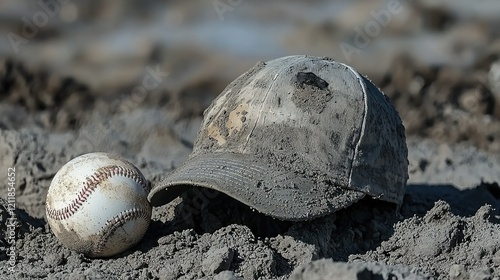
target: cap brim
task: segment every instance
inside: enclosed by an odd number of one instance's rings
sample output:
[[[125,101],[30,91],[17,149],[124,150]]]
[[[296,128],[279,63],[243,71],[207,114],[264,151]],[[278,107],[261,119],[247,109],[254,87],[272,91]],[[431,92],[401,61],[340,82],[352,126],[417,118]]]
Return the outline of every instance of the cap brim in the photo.
[[[297,221],[308,220],[331,213],[348,206],[365,196],[362,192],[351,190],[325,182],[315,182],[300,175],[289,172],[280,171],[273,167],[263,163],[255,157],[241,154],[223,153],[205,153],[190,159],[172,173],[162,182],[154,187],[147,198],[153,206],[163,205],[174,199],[189,186],[205,187],[219,191],[253,208],[262,213],[281,220]]]

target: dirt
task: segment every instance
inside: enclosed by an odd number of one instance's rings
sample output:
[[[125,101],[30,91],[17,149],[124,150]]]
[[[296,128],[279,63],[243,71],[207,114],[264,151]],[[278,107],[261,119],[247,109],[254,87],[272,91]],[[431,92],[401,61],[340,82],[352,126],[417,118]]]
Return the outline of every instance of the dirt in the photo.
[[[136,4],[122,5],[109,1],[95,6],[79,3],[69,4],[27,43],[19,45],[19,53],[12,52],[10,43],[4,37],[0,43],[0,165],[0,222],[0,279],[458,279],[500,279],[500,118],[498,5],[495,1],[488,1],[472,10],[467,1],[413,2],[374,38],[347,62],[337,45],[354,36],[353,30],[371,20],[370,10],[381,11],[385,6],[377,1],[331,7],[330,1],[320,1],[319,8],[307,7],[299,0],[286,5],[267,4],[265,11],[246,1],[223,14],[221,22],[212,4],[168,3],[168,9]],[[299,53],[329,56],[352,66],[364,74],[386,93],[401,115],[406,130],[409,158],[409,180],[402,206],[399,210],[392,204],[366,198],[333,214],[305,222],[284,222],[265,216],[221,193],[194,188],[182,193],[169,204],[153,208],[153,218],[147,233],[138,245],[113,258],[89,259],[62,246],[48,227],[44,214],[47,189],[59,168],[78,155],[98,151],[117,154],[136,165],[152,184],[158,183],[188,158],[201,123],[203,112],[226,85],[257,63],[291,53]],[[13,8],[19,0],[3,6],[11,15],[0,14],[1,32],[22,32],[24,15],[31,19],[37,9]],[[15,202],[8,196],[9,173],[15,173]],[[123,32],[127,22],[136,22],[136,32]],[[156,85],[143,93],[138,87],[146,88],[145,79]],[[70,21],[75,10],[82,26]],[[283,17],[296,19],[283,28]],[[264,29],[253,21],[255,17],[267,25]],[[115,22],[105,28],[97,22]],[[312,80],[302,76],[306,88]],[[145,21],[155,28],[144,27]],[[15,224],[15,237],[10,235]]]
[[[500,117],[500,105],[498,93],[494,91],[493,83],[488,82],[488,68],[477,64],[471,69],[461,70],[446,66],[435,67],[425,66],[415,66],[419,64],[406,56],[394,61],[392,73],[388,73],[379,84],[382,90],[388,95],[399,110],[401,116],[405,121],[406,130],[409,135],[417,135],[435,140],[442,143],[457,143],[466,142],[485,150],[493,152],[499,152],[500,123],[497,121]],[[485,65],[491,64],[495,61],[490,59]],[[419,89],[411,89],[412,85]]]
[[[296,76],[296,85],[297,89],[292,96],[293,102],[300,108],[310,113],[314,112],[321,113],[325,109],[326,103],[332,99],[333,95],[331,92],[324,90],[328,88],[328,83],[322,79],[311,72],[303,73],[305,72],[299,72]]]

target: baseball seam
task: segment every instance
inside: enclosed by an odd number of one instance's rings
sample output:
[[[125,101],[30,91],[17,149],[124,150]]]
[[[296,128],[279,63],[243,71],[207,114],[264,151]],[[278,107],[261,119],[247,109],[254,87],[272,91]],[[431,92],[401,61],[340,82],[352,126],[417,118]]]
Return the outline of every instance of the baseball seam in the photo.
[[[134,208],[123,211],[116,216],[111,219],[107,221],[101,229],[101,237],[96,245],[94,251],[93,249],[92,254],[97,255],[103,251],[107,242],[117,229],[124,225],[126,222],[134,219],[143,218],[146,222],[145,228],[149,227],[150,219],[150,213],[142,208]]]
[[[120,166],[113,165],[100,168],[93,174],[87,177],[83,187],[78,193],[76,198],[71,201],[68,205],[61,209],[56,209],[47,207],[47,216],[55,220],[64,220],[74,215],[94,191],[100,183],[114,176],[123,176],[131,179],[143,187],[147,195],[149,192],[149,185],[143,177],[137,174],[135,170],[130,169]]]

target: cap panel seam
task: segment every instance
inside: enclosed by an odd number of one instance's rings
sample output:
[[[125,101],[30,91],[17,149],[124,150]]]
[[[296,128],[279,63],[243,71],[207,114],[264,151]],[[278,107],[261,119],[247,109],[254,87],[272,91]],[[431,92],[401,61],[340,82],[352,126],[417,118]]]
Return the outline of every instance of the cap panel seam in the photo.
[[[262,103],[260,106],[257,118],[254,125],[248,134],[244,144],[243,146],[242,153],[246,154],[247,147],[251,137],[252,137],[252,135],[257,126],[257,125],[261,118],[264,105],[267,98],[271,89],[268,89],[266,93]]]
[[[276,82],[276,78],[281,76],[281,73],[285,71],[287,69],[283,69],[278,73],[280,74],[275,74],[275,75],[270,86],[265,95],[259,110],[257,118],[253,127],[249,133],[246,140],[242,150],[242,153],[246,154],[247,147],[253,133],[262,117],[262,112],[265,104],[266,104],[268,96]]]
[[[343,65],[349,69],[355,76],[359,83],[363,91],[364,106],[363,119],[359,135],[357,141],[354,153],[352,159],[349,174],[349,181],[348,183],[350,188],[352,189],[352,178],[353,168],[355,161],[355,160],[358,156],[362,139],[362,137],[364,134],[366,126],[366,122],[368,107],[368,90],[365,85],[362,78],[358,72],[351,67],[345,64],[341,63],[338,63],[342,65]]]

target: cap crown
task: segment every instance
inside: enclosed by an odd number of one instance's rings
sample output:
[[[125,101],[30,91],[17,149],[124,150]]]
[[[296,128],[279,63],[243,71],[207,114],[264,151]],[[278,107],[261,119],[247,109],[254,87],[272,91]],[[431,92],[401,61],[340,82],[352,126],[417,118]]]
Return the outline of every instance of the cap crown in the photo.
[[[204,153],[223,153],[246,154],[263,160],[279,170],[285,170],[322,184],[329,184],[363,192],[380,199],[401,204],[408,175],[407,150],[403,126],[397,113],[385,96],[373,84],[350,67],[327,58],[304,56],[289,56],[258,64],[231,83],[206,111],[191,157]]]

